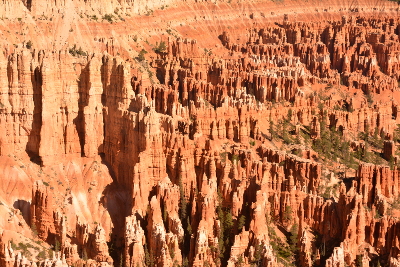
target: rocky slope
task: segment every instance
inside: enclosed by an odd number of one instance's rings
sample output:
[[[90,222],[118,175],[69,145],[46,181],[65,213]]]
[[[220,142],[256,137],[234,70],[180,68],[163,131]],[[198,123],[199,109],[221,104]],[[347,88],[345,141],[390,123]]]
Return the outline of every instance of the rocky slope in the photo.
[[[2,1],[0,76],[0,266],[273,266],[398,266],[400,261],[400,215],[399,180],[400,102],[399,85],[400,61],[400,23],[397,4],[392,2],[291,2],[286,0],[281,2],[199,2],[61,1]]]

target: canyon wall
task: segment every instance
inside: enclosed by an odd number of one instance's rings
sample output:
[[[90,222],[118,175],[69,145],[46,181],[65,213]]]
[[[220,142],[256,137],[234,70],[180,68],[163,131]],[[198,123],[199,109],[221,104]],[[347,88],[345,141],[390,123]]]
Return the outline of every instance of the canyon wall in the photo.
[[[32,22],[45,33],[29,45],[26,41],[11,46],[10,40],[3,40],[0,56],[0,204],[0,266],[260,266],[322,266],[397,265],[399,256],[399,175],[397,151],[400,95],[398,89],[400,20],[396,17],[393,3],[376,7],[367,2],[356,5],[339,2],[331,5],[347,6],[346,10],[321,10],[332,17],[319,20],[301,20],[302,15],[294,16],[289,2],[281,3],[289,12],[272,23],[269,15],[247,11],[241,15],[222,2],[219,12],[214,3],[194,3],[193,7],[213,10],[210,16],[233,14],[247,17],[245,22],[215,28],[207,17],[177,28],[169,26],[168,37],[152,28],[149,33],[108,39],[92,30],[98,26],[117,31],[134,20],[139,26],[146,18],[125,18],[114,23],[92,21],[91,16],[111,12],[142,13],[145,3],[135,2],[5,2],[5,16],[14,9],[34,16],[67,12],[78,8],[86,17],[64,40],[85,36],[80,42],[97,44],[79,49],[71,43],[50,49],[41,43],[54,41],[51,33],[58,33],[60,18]],[[207,40],[188,38],[203,33]],[[192,12],[182,3],[181,14]],[[148,8],[171,4],[154,2]],[[388,8],[388,16],[382,16],[381,9]],[[10,21],[10,29],[15,30],[16,22]],[[171,14],[171,22],[180,21]],[[203,46],[211,39],[213,46]],[[193,33],[196,26],[203,29]],[[299,8],[304,11],[313,5]]]

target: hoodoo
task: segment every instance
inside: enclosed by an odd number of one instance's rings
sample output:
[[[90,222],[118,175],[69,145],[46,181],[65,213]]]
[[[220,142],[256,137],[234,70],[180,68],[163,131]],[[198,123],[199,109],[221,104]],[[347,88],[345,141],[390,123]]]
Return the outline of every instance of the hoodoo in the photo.
[[[331,267],[400,266],[400,22],[398,2],[383,0],[333,1],[243,0],[188,1],[172,0],[113,1],[93,0],[36,1],[2,0],[0,7],[0,267],[101,267],[222,266],[235,267],[326,266]]]

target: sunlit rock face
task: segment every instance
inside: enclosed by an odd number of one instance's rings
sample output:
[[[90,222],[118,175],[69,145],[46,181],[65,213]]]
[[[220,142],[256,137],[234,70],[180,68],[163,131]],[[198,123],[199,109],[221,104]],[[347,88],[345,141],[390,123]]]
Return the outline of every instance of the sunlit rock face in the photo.
[[[0,112],[0,267],[136,266],[304,266],[399,266],[400,208],[398,158],[400,97],[399,90],[400,53],[398,7],[394,2],[374,3],[367,1],[350,2],[334,1],[317,3],[284,1],[209,2],[193,1],[5,1],[1,2]]]

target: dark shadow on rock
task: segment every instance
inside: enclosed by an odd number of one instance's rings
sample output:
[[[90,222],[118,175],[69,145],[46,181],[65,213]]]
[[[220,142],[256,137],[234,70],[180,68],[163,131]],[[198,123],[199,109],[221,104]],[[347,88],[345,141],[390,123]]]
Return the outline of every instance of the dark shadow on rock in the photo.
[[[78,116],[72,120],[76,128],[78,135],[81,151],[81,156],[85,156],[84,154],[85,134],[85,130],[84,111],[84,107],[88,105],[88,91],[90,86],[88,78],[89,68],[87,64],[84,69],[83,68],[79,77],[78,88],[79,95],[78,104]]]
[[[31,129],[29,132],[28,141],[26,147],[26,151],[31,161],[36,164],[41,165],[42,161],[39,155],[40,137],[40,133],[42,125],[42,74],[38,66],[34,71],[31,80],[33,88],[33,100],[34,106],[33,113],[33,117]]]
[[[113,180],[111,184],[107,185],[103,191],[99,204],[103,205],[107,210],[110,216],[113,226],[111,233],[111,237],[109,242],[107,242],[110,251],[110,255],[114,261],[114,265],[118,264],[120,260],[120,252],[125,250],[124,249],[125,218],[131,214],[132,210],[132,197],[129,189],[125,186],[118,184],[114,173],[109,163],[104,160],[105,156],[104,153],[99,153],[102,158],[102,163],[107,167],[110,174]]]
[[[22,0],[22,2],[26,8],[30,11],[32,11],[32,0]]]
[[[14,202],[13,207],[16,209],[20,210],[25,221],[29,226],[31,225],[30,218],[31,218],[31,214],[30,209],[31,203],[25,200],[18,199],[18,200]]]

